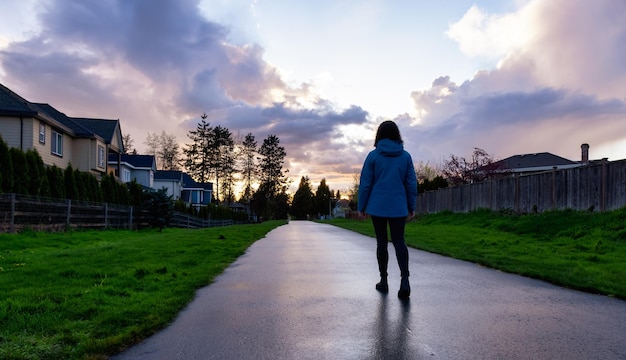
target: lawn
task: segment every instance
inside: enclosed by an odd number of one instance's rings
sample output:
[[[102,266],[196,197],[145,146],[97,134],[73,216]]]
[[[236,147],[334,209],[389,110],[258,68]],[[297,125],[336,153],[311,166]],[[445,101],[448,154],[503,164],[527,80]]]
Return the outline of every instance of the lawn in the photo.
[[[162,232],[152,231],[95,231],[59,233],[25,232],[21,234],[0,234],[0,359],[103,359],[149,336],[169,324],[181,309],[191,301],[197,289],[209,284],[253,243],[275,227],[282,225],[285,221],[270,221],[265,223],[194,230],[166,229]]]
[[[254,242],[285,221],[270,221],[264,223],[197,230],[167,229],[163,231],[73,231],[65,233],[40,233],[27,231],[20,234],[0,234],[0,359],[104,359],[166,327],[193,298],[197,289],[207,285]],[[571,288],[626,299],[626,209],[604,213],[562,211],[520,215],[482,210],[466,214],[443,213],[421,216],[407,224],[406,239],[410,246],[506,271],[540,279]],[[335,219],[328,223],[373,236],[372,222]]]
[[[504,271],[544,280],[565,287],[626,299],[626,208],[617,211],[602,213],[579,212],[570,210],[520,215],[482,210],[461,214],[447,212],[420,216],[407,224],[405,237],[408,245],[415,248],[473,262]],[[353,221],[342,219],[334,219],[332,224],[372,236],[374,232],[370,221]]]

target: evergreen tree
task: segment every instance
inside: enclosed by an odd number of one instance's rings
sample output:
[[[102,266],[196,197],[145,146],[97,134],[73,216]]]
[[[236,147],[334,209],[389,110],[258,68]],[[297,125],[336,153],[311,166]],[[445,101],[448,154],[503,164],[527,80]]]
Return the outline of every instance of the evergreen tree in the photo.
[[[105,174],[107,175],[103,175],[100,183],[100,187],[102,192],[103,199],[108,203],[118,203],[117,194],[115,187],[115,179],[109,174]]]
[[[0,192],[13,193],[13,184],[14,174],[12,159],[9,149],[8,144],[0,137]]]
[[[234,161],[234,142],[231,131],[224,127],[218,126],[213,129],[213,137],[211,153],[211,165],[214,170],[215,178],[215,194],[219,201],[220,190],[219,189],[220,179],[223,181],[224,191],[223,190],[224,195],[228,195],[228,191],[227,187],[231,185],[231,191],[234,184],[235,159]],[[226,200],[226,196],[223,196],[223,200]]]
[[[129,194],[129,198],[130,204],[138,209],[142,206],[143,200],[143,190],[142,186],[138,183],[137,183],[136,179],[133,179],[128,185]]]
[[[314,199],[309,177],[303,176],[300,181],[298,188],[293,198],[291,209],[291,214],[299,219],[306,219],[310,216],[315,212]]]
[[[27,184],[28,190],[31,195],[35,196],[46,195],[41,192],[44,187],[44,182],[48,183],[47,182],[43,161],[36,150],[27,150],[24,155],[26,159],[27,164],[29,171],[29,178],[24,179]]]
[[[318,214],[323,215],[331,215],[330,213],[331,201],[332,193],[327,184],[325,179],[322,179],[316,191],[315,198],[315,209]]]
[[[249,204],[252,197],[252,184],[258,174],[257,165],[255,160],[257,153],[257,143],[252,133],[248,133],[243,141],[242,156],[242,164],[241,168],[244,182],[244,191],[242,195],[242,202]]]
[[[80,200],[80,196],[76,182],[77,182],[74,174],[74,170],[69,163],[64,172],[63,176],[65,184],[65,194],[67,199],[76,200]]]
[[[190,130],[187,136],[192,142],[189,144],[185,144],[183,151],[185,155],[185,167],[189,175],[196,181],[200,183],[204,183],[208,182],[211,176],[211,166],[209,156],[209,146],[211,139],[212,128],[206,121],[206,114],[204,114],[201,121],[198,124],[195,130]]]
[[[289,208],[289,198],[286,193],[289,183],[286,174],[289,170],[283,170],[284,159],[286,155],[284,147],[280,146],[279,138],[275,135],[269,135],[264,141],[259,151],[260,159],[259,167],[261,175],[261,183],[253,198],[255,202],[255,208],[258,213],[265,214],[266,218],[286,218]],[[260,207],[261,203],[266,207]]]
[[[97,178],[93,175],[88,173],[84,173],[83,181],[85,181],[87,189],[89,201],[96,202],[102,202],[102,195],[100,187]]]
[[[169,224],[173,211],[173,202],[170,196],[167,195],[167,190],[163,188],[157,191],[147,191],[144,196],[144,207],[148,212],[149,224],[160,231]]]
[[[9,151],[11,159],[13,166],[13,175],[15,180],[13,186],[13,192],[19,194],[30,195],[28,183],[30,178],[29,167],[27,162],[26,157],[23,151],[16,148],[10,148]]]
[[[88,186],[86,179],[90,174],[83,172],[76,168],[73,175],[79,200],[86,201],[90,201],[90,194],[88,193],[87,184]]]
[[[50,189],[50,196],[54,198],[65,199],[66,195],[65,184],[63,171],[55,165],[47,168],[46,171]]]
[[[280,145],[280,139],[275,135],[269,135],[264,141],[259,151],[260,159],[261,180],[262,184],[265,184],[265,190],[269,195],[270,198],[275,198],[279,194],[286,191],[288,180],[286,174],[287,170],[283,172],[283,166],[286,155],[284,147]]]

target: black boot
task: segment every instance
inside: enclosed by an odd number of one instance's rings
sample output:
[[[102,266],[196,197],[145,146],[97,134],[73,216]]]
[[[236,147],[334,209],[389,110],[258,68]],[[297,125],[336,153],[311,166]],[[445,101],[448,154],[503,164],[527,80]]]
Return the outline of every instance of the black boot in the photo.
[[[398,297],[401,298],[408,298],[410,295],[411,290],[410,287],[408,276],[406,276],[401,278],[401,283],[400,288],[398,292]]]
[[[387,277],[385,276],[383,277],[381,277],[381,281],[380,282],[376,284],[376,290],[381,291],[379,292],[387,293],[388,291],[388,286]]]

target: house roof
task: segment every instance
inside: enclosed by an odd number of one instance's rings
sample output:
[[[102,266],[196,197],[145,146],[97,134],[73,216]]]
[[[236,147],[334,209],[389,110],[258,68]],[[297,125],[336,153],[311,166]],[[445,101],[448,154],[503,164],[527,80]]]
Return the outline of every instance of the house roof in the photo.
[[[72,118],[78,121],[85,127],[91,130],[100,136],[105,140],[107,144],[111,143],[116,133],[116,131],[119,127],[119,120],[105,119],[81,118]]]
[[[154,179],[156,181],[160,180],[169,181],[181,181],[182,179],[182,171],[166,170],[157,170],[155,174]]]
[[[119,126],[119,120],[103,119],[79,118],[70,117],[46,103],[31,103],[1,84],[0,85],[0,115],[13,116],[23,116],[36,117],[62,129],[66,132],[73,136],[85,138],[98,138],[108,144],[111,144]]]
[[[183,173],[183,187],[186,188],[201,188],[205,190],[211,190],[212,192],[213,185],[211,182],[205,183],[199,183],[192,179],[191,176],[186,173]]]
[[[155,163],[155,159],[153,155],[126,154],[121,154],[121,163],[127,163],[132,166],[136,168],[151,168]],[[117,154],[109,154],[108,162],[117,162]]]
[[[73,130],[74,134],[77,136],[89,138],[94,138],[98,135],[95,132],[79,123],[73,118],[68,117],[67,115],[59,111],[50,105],[43,103],[31,103],[30,106],[38,110],[38,112],[43,113],[62,124],[69,128]]]
[[[542,168],[556,166],[578,165],[578,163],[556,155],[546,152],[527,154],[519,155],[515,155],[496,162],[493,165],[499,168],[515,170],[516,169]]]
[[[160,180],[165,181],[182,181],[182,187],[186,189],[194,188],[199,189],[209,190],[213,191],[213,185],[211,182],[207,183],[199,183],[193,180],[190,175],[184,172],[175,170],[157,170],[154,179],[156,181]]]
[[[61,129],[71,135],[75,135],[73,128],[62,122],[60,122],[52,116],[46,113],[40,108],[26,100],[1,84],[0,85],[0,115],[9,116],[14,116],[35,117]]]
[[[36,116],[36,111],[29,106],[29,102],[1,84],[0,85],[0,113],[8,115],[19,115]]]

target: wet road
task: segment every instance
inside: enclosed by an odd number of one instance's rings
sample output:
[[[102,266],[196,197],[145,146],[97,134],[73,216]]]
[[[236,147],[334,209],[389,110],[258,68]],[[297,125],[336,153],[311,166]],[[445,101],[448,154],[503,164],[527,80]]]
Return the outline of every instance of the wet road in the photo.
[[[374,239],[326,224],[292,221],[287,225],[277,228],[255,244],[209,286],[198,291],[197,296],[169,327],[112,359],[273,359],[586,359],[626,359],[626,301],[564,289],[543,282],[492,270],[470,263],[409,249],[412,293],[409,301],[398,300],[399,274],[393,249],[390,243],[390,292],[386,296],[373,289],[378,279]]]

